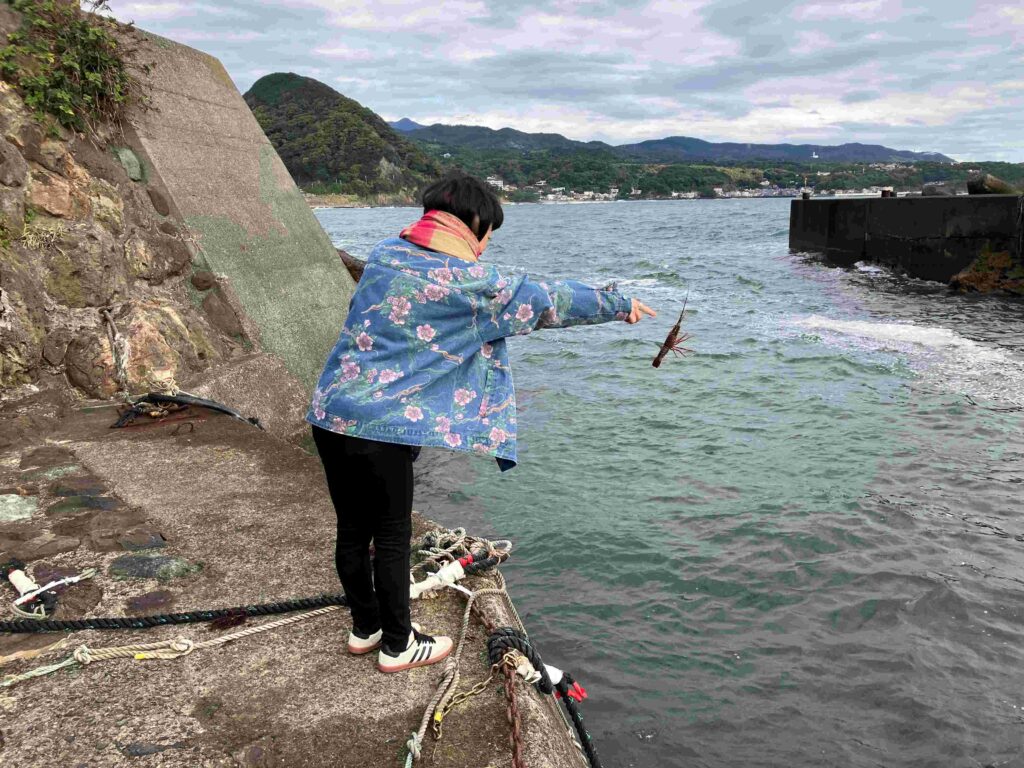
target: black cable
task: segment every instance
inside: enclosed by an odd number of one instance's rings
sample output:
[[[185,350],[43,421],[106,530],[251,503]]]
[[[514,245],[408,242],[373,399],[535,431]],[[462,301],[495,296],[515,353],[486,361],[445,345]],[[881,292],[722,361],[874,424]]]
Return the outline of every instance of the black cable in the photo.
[[[235,410],[215,401],[196,397],[182,393],[175,395],[167,395],[155,392],[151,392],[134,400],[131,408],[119,417],[112,428],[118,428],[126,426],[140,416],[145,414],[147,409],[142,406],[143,402],[158,405],[176,404],[180,405],[201,407],[228,415],[265,431],[265,429],[256,417],[245,417]]]
[[[564,671],[563,675],[556,687],[561,694],[561,699],[566,710],[569,714],[578,736],[581,745],[592,768],[601,768],[601,763],[591,736],[586,729],[577,703],[569,694],[569,690],[577,681]]]
[[[221,609],[203,610],[138,617],[111,617],[59,620],[28,620],[0,621],[0,633],[39,633],[90,630],[145,629],[158,626],[209,622],[223,618],[267,616],[332,606],[344,606],[348,604],[345,594],[326,595],[295,599],[286,601]]]

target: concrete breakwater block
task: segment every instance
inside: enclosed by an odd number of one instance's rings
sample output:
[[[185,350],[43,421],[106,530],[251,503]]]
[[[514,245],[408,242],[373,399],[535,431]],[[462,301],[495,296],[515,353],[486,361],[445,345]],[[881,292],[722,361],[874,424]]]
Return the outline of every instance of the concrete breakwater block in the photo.
[[[151,173],[163,181],[169,205],[182,215],[190,238],[200,245],[192,270],[224,276],[245,312],[245,336],[259,340],[262,349],[282,359],[289,371],[311,389],[344,321],[354,284],[333,246],[222,64],[210,55],[147,32],[140,32],[136,60],[153,64],[143,79],[153,108],[135,115],[138,136]]]

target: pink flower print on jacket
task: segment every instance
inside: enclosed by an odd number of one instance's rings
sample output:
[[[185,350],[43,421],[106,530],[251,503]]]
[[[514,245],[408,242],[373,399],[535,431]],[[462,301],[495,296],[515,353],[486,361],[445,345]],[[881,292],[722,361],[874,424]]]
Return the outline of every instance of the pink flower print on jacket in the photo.
[[[390,296],[386,301],[392,306],[392,310],[388,318],[394,323],[398,325],[403,325],[406,317],[411,309],[411,304],[407,298],[400,296]]]
[[[460,446],[462,443],[462,439],[460,435],[456,433],[449,432],[445,434],[444,441],[447,445],[454,448]]]
[[[451,420],[444,416],[438,416],[435,420],[435,431],[443,433],[447,433],[450,432],[451,426]]]
[[[319,420],[324,420],[326,416],[326,413],[321,405],[323,395],[321,391],[317,390],[314,395],[313,400],[311,405],[311,409],[315,417]]]
[[[350,429],[358,424],[358,420],[348,420],[337,417],[333,417],[330,422],[332,427],[332,430],[341,434],[346,434]]]
[[[454,400],[459,406],[464,407],[478,397],[476,391],[463,388],[459,388],[454,393]]]
[[[519,306],[515,315],[516,319],[524,323],[529,321],[534,315],[532,307],[528,304],[523,303]]]
[[[422,290],[425,297],[431,301],[439,301],[446,297],[449,293],[448,289],[435,284],[429,284]]]
[[[360,373],[360,369],[359,365],[351,361],[342,361],[341,373],[338,379],[338,383],[346,383],[353,380],[358,377]]]
[[[495,427],[490,430],[489,438],[492,444],[497,444],[505,442],[508,438],[508,433],[503,429]]]
[[[424,324],[416,327],[417,336],[421,341],[428,342],[432,341],[436,334],[435,328],[428,324]]]
[[[406,407],[404,414],[406,419],[413,422],[417,422],[423,419],[423,413],[422,409],[416,406],[410,405]]]
[[[355,339],[359,350],[365,352],[371,350],[373,346],[373,339],[365,332],[363,332]]]
[[[441,268],[429,270],[427,274],[429,278],[444,285],[453,281],[453,273],[450,268],[444,267],[446,268]]]
[[[394,369],[385,369],[380,372],[378,379],[378,382],[383,385],[386,385],[398,380],[404,375],[400,370]]]
[[[486,270],[478,264],[473,266],[472,266],[467,270],[470,275],[474,278],[478,279],[483,278],[486,274]]]

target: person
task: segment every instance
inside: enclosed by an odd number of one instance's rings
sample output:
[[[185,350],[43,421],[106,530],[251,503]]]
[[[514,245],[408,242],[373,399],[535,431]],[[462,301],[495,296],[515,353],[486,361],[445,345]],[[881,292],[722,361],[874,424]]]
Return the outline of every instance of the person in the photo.
[[[428,187],[422,194],[423,216],[399,234],[375,245],[352,298],[345,324],[321,374],[307,415],[337,516],[336,567],[350,605],[352,624],[347,650],[356,655],[378,651],[377,666],[383,672],[395,672],[441,661],[452,650],[451,638],[425,634],[411,622],[409,584],[413,464],[423,446],[473,452],[495,458],[502,472],[515,467],[517,429],[514,392],[505,338],[539,329],[622,320],[632,324],[655,312],[642,303],[624,296],[613,287],[593,288],[573,280],[537,282],[481,262],[480,258],[504,218],[500,202],[488,185],[464,173],[452,173]]]

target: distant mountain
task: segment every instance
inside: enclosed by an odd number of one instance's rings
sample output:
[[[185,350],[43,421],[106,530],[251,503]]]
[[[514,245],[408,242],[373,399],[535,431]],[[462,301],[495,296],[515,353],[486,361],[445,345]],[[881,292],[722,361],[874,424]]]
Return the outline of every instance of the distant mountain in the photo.
[[[477,126],[435,124],[407,134],[414,141],[442,148],[459,149],[575,152],[596,150],[609,152],[621,158],[653,163],[671,163],[701,161],[718,161],[727,162],[757,160],[785,161],[806,163],[818,160],[825,162],[882,162],[908,161],[953,163],[952,159],[938,153],[903,151],[880,146],[853,143],[836,146],[816,145],[713,143],[694,138],[677,136],[631,144],[614,146],[599,141],[585,142],[571,140],[559,134],[543,133],[527,133],[508,128],[498,130]]]
[[[426,126],[415,122],[408,118],[403,118],[397,121],[389,121],[388,124],[393,129],[404,133],[418,130],[423,128]]]
[[[817,160],[823,162],[929,162],[952,163],[952,159],[939,153],[898,150],[878,145],[851,143],[834,146],[820,145],[713,143],[690,137],[676,136],[663,139],[646,141],[634,144],[616,146],[613,151],[620,156],[651,162],[682,162],[699,160],[714,161],[733,161],[766,160],[807,163]]]
[[[409,138],[417,142],[436,145],[443,148],[487,150],[552,151],[611,150],[611,146],[602,142],[578,142],[555,133],[528,133],[509,128],[495,129],[477,126],[435,124],[417,130],[409,134]]]
[[[301,186],[319,185],[324,188],[354,194],[392,193],[413,191],[440,173],[440,167],[418,147],[397,133],[375,113],[316,80],[290,73],[275,73],[259,79],[243,96],[297,184]]]

